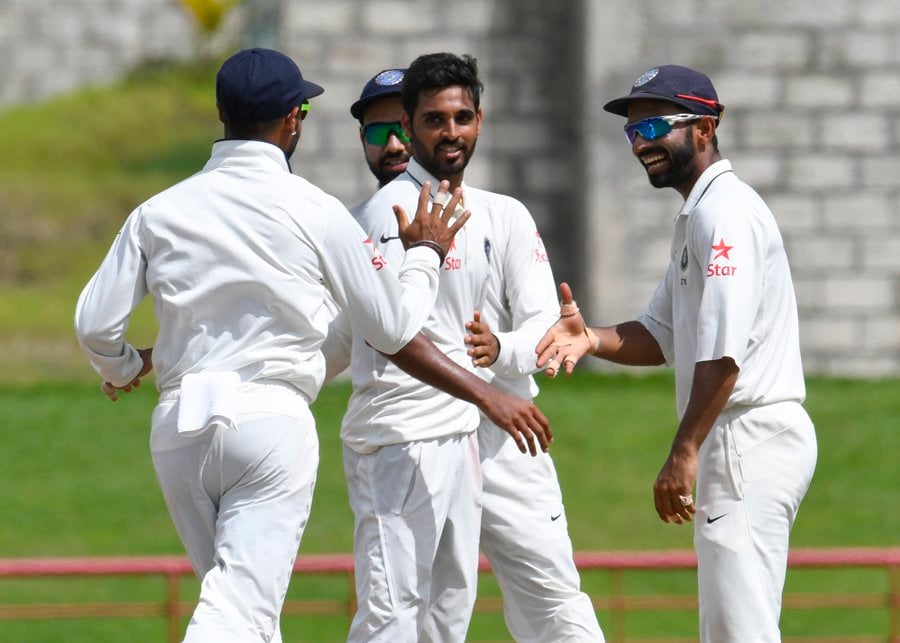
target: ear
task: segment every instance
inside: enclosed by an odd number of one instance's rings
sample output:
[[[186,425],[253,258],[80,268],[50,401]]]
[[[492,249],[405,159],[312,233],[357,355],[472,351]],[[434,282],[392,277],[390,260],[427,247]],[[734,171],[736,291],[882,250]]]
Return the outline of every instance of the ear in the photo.
[[[712,140],[716,133],[716,119],[711,116],[704,116],[698,123],[697,131],[699,136],[704,143]]]
[[[476,113],[476,125],[477,127],[476,132],[476,136],[480,136],[481,132],[483,116],[483,112],[481,107],[479,107]]]
[[[218,116],[219,119],[221,123],[225,124],[226,121],[224,112],[221,107],[217,104]]]
[[[296,106],[285,116],[283,126],[293,135],[301,129],[301,120],[298,116],[300,110],[299,106]]]

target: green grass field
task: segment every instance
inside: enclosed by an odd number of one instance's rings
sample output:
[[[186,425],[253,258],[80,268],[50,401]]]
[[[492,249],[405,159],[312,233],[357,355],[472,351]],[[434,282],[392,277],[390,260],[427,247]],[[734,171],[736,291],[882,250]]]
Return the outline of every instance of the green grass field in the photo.
[[[157,488],[147,448],[149,416],[156,394],[149,384],[113,405],[100,394],[94,382],[0,387],[0,412],[7,420],[0,460],[0,488],[5,519],[0,524],[0,553],[3,557],[174,554],[182,553]],[[649,489],[670,443],[674,422],[672,382],[668,371],[644,377],[579,373],[569,380],[542,380],[541,405],[553,423],[557,437],[553,452],[564,490],[575,549],[690,549],[690,529],[660,523],[654,513]],[[898,381],[810,380],[808,407],[816,422],[820,451],[817,473],[794,530],[793,545],[803,547],[896,546],[900,519],[890,508],[897,495],[895,455],[900,447]],[[353,527],[343,479],[338,428],[348,391],[346,383],[327,387],[314,405],[321,441],[321,463],[312,517],[301,548],[302,553],[350,552]],[[130,600],[162,600],[161,581],[28,580],[0,582],[0,602],[98,600],[126,597]],[[100,620],[68,622],[7,622],[0,625],[0,641],[117,640],[125,633],[133,643],[163,640],[162,620]],[[785,634],[809,636],[838,632],[887,635],[887,615],[859,610],[788,612],[784,620]],[[887,577],[871,570],[821,572],[810,570],[789,576],[788,591],[886,591]],[[284,631],[287,641],[337,641],[346,630],[346,618],[287,618]],[[630,636],[693,635],[697,628],[694,614],[630,616]],[[695,587],[693,573],[640,572],[628,576],[628,591],[651,594],[659,589],[692,596]],[[332,579],[297,578],[291,596],[343,595],[343,583]],[[502,620],[498,615],[476,615],[470,640],[505,640]],[[600,597],[608,592],[609,577],[599,572],[584,575],[585,588]],[[491,577],[483,579],[485,596],[498,594]],[[196,586],[188,582],[186,599],[196,595]]]

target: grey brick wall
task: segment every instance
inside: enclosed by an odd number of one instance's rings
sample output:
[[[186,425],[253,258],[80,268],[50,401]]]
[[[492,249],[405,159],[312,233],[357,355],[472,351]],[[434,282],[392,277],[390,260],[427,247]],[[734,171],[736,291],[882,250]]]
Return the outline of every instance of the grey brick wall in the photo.
[[[595,262],[589,278],[595,318],[611,322],[640,312],[666,260],[662,245],[680,201],[674,194],[654,194],[618,132],[612,139],[599,109],[604,99],[627,92],[633,78],[655,64],[674,62],[699,68],[710,74],[727,109],[719,134],[720,150],[733,162],[736,172],[760,192],[779,220],[791,260],[801,317],[801,339],[807,372],[874,376],[900,373],[900,139],[900,103],[897,62],[900,58],[900,4],[874,1],[811,1],[732,3],[696,0],[659,12],[657,3],[648,0],[628,3],[587,2],[594,37],[588,37],[586,81],[593,115],[604,123],[593,126],[590,160],[591,243],[608,257]]]
[[[672,218],[681,202],[676,192],[652,190],[624,141],[620,119],[602,111],[603,102],[628,90],[634,77],[655,64],[674,62],[700,68],[713,78],[728,112],[719,133],[720,148],[739,174],[762,194],[779,220],[791,258],[799,304],[805,364],[808,372],[873,376],[900,373],[900,29],[900,3],[881,0],[759,0],[747,3],[685,0],[674,5],[653,0],[460,0],[450,3],[433,0],[245,0],[213,45],[234,42],[279,47],[297,59],[307,77],[326,86],[294,160],[294,169],[351,205],[369,194],[375,185],[360,157],[356,124],[347,112],[365,80],[380,69],[406,64],[421,53],[446,50],[478,57],[486,85],[484,131],[467,178],[473,184],[515,195],[528,205],[542,229],[558,278],[570,281],[596,324],[619,321],[641,312],[665,266]],[[38,100],[84,85],[113,81],[144,60],[191,57],[201,47],[190,20],[175,0],[4,0],[0,6],[0,54],[8,63],[0,68],[0,105]]]

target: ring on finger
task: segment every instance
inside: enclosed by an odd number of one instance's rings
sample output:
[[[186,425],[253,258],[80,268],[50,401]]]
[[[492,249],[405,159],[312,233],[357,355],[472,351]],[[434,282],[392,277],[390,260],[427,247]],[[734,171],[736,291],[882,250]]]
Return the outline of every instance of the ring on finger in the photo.
[[[681,495],[678,496],[680,502],[682,506],[689,506],[693,504],[693,499],[691,494],[685,495],[687,496]]]

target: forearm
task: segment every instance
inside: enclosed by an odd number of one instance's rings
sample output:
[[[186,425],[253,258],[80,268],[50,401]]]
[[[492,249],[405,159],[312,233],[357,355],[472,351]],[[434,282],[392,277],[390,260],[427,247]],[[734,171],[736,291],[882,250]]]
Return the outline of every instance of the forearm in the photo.
[[[551,313],[526,320],[513,331],[503,332],[498,331],[494,333],[500,348],[497,360],[491,366],[491,370],[501,375],[514,377],[531,375],[540,370],[536,365],[536,357],[534,349],[546,330],[556,320],[555,313]]]
[[[478,377],[450,359],[443,353],[426,337],[420,332],[397,353],[386,357],[407,373],[423,382],[465,401],[472,403],[480,407],[484,400],[485,389],[490,386]]]
[[[734,361],[727,356],[718,360],[699,362],[695,365],[690,400],[673,442],[672,451],[694,453],[698,451],[724,408],[733,390],[739,371]]]
[[[643,325],[634,320],[608,327],[590,328],[599,340],[599,349],[592,355],[612,362],[625,365],[642,366],[660,365],[666,362],[659,345],[654,337]]]

